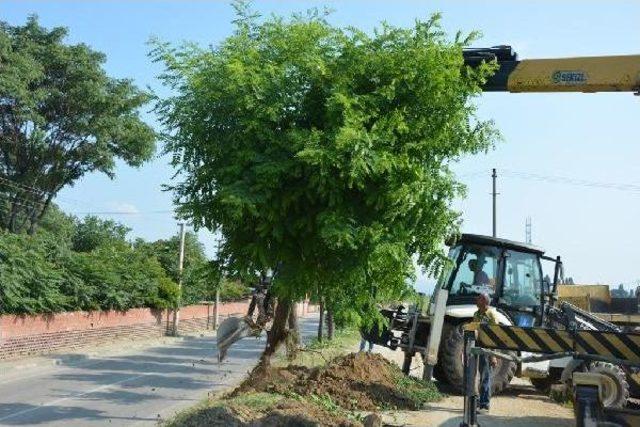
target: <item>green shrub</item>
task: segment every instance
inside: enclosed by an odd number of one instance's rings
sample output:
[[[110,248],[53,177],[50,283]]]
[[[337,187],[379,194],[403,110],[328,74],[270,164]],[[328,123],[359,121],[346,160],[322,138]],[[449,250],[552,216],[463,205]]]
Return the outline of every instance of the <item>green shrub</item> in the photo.
[[[75,252],[50,233],[40,233],[33,236],[1,232],[0,240],[0,313],[46,313],[75,310],[90,310],[105,309],[125,310],[136,307],[166,308],[175,305],[178,293],[177,285],[169,278],[157,259],[144,252],[132,248],[125,242],[112,242],[88,252]]]
[[[81,220],[65,214],[54,205],[43,220],[41,229],[34,235],[18,234],[0,231],[0,313],[28,314],[83,310],[125,310],[136,307],[169,308],[175,307],[179,299],[178,278],[178,237],[148,243],[139,239],[133,245],[125,239],[129,229],[114,221],[90,217]],[[220,281],[218,273],[205,256],[204,249],[194,233],[187,233],[186,238],[181,303],[186,305],[214,299],[216,287]],[[243,299],[248,296],[250,289],[239,281],[222,279],[220,296],[223,301]]]

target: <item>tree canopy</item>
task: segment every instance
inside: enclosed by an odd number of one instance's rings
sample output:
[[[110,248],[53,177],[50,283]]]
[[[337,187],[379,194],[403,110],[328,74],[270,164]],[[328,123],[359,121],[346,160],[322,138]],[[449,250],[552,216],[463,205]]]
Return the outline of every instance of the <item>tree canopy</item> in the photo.
[[[28,231],[33,233],[54,197],[64,186],[71,185],[86,173],[97,171],[113,177],[116,159],[120,159],[131,166],[139,166],[151,158],[155,150],[155,132],[139,118],[138,109],[149,100],[149,94],[135,87],[130,80],[109,77],[102,67],[107,57],[83,44],[65,44],[67,29],[60,27],[47,29],[40,26],[36,17],[32,15],[23,26],[13,26],[0,21],[0,227],[13,232]]]
[[[465,191],[450,170],[450,165],[464,155],[487,151],[498,137],[492,123],[476,119],[473,99],[494,68],[489,64],[473,70],[463,65],[462,50],[475,36],[448,38],[441,28],[438,15],[405,29],[383,24],[370,34],[353,28],[331,26],[325,15],[314,11],[286,19],[281,17],[259,18],[239,2],[234,33],[212,48],[200,48],[191,44],[179,46],[156,42],[150,56],[166,66],[160,78],[174,93],[156,105],[166,131],[166,150],[173,155],[173,165],[178,170],[177,183],[171,185],[181,215],[201,227],[218,230],[224,238],[222,253],[231,270],[256,270],[281,265],[275,285],[280,297],[299,298],[311,292],[350,303],[341,305],[360,309],[377,298],[391,299],[402,294],[414,272],[414,260],[429,272],[441,265],[443,238],[457,231],[460,215],[451,208],[451,201]]]
[[[81,252],[89,252],[101,247],[120,242],[126,242],[126,236],[131,229],[123,225],[112,220],[106,220],[93,216],[86,216],[84,220],[77,223],[72,237],[72,247],[74,251]]]
[[[89,216],[81,219],[65,214],[53,203],[45,214],[35,235],[18,234],[0,230],[0,313],[47,313],[64,311],[109,309],[124,310],[137,307],[174,308],[178,301],[178,251],[179,239],[175,237],[149,242],[137,238],[134,244],[127,239],[129,229],[116,221]],[[220,299],[225,300],[237,300],[247,297],[248,289],[245,284],[212,274],[211,263],[205,255],[203,246],[194,233],[187,233],[185,249],[185,265],[181,298],[183,304],[193,304],[205,300],[212,300],[216,287],[220,286]]]
[[[221,280],[206,257],[203,244],[199,242],[195,233],[188,232],[185,234],[184,259],[182,277],[182,288],[181,303],[186,304],[193,304],[205,300],[213,301],[216,288]],[[177,255],[180,247],[180,239],[177,235],[167,239],[162,239],[151,242],[137,241],[136,246],[149,252],[150,256],[156,257],[170,278],[177,283],[180,278]]]

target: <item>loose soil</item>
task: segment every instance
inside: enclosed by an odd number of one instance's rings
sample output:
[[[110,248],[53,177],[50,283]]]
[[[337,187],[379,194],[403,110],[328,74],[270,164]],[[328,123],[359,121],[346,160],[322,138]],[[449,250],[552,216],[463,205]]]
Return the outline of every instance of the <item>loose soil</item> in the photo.
[[[420,408],[428,401],[438,400],[441,396],[432,384],[404,376],[397,366],[378,354],[356,353],[337,357],[324,365],[312,368],[294,365],[284,366],[256,367],[240,385],[229,394],[176,418],[170,425],[184,427],[217,426],[248,427],[304,426],[323,426],[348,427],[363,426],[365,413],[392,409],[413,410]]]
[[[172,425],[183,427],[279,427],[285,426],[306,427],[328,426],[333,427],[357,427],[363,424],[349,418],[345,415],[322,409],[313,403],[284,398],[267,409],[260,409],[241,403],[232,401],[222,402],[218,405],[204,408],[191,413],[185,418],[176,420]]]
[[[439,394],[433,385],[416,379],[405,377],[397,366],[378,354],[353,353],[335,359],[326,365],[310,369],[303,366],[272,367],[266,368],[259,366],[254,369],[249,376],[230,396],[234,397],[244,393],[259,392],[275,393],[287,396],[296,395],[304,397],[326,396],[339,407],[349,410],[374,411],[381,409],[419,409],[425,402],[439,399]]]

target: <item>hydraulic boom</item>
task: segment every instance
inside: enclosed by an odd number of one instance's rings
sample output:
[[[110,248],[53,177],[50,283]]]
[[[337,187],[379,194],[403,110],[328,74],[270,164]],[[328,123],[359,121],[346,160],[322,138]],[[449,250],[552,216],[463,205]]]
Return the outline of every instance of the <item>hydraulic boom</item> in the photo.
[[[464,49],[463,54],[466,66],[477,66],[483,62],[497,61],[500,69],[485,83],[484,90],[491,92],[509,92],[513,93],[530,92],[632,92],[639,94],[640,90],[640,55],[601,56],[547,59],[535,59],[519,60],[517,55],[510,46],[498,46],[489,48],[480,48]]]

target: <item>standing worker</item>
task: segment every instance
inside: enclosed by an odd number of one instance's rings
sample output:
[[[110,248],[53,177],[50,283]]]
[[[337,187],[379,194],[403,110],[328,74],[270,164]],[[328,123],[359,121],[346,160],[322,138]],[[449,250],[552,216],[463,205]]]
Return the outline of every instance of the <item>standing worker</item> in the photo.
[[[374,322],[370,327],[366,328],[363,325],[360,329],[361,339],[359,352],[363,352],[368,343],[368,353],[372,352],[374,345],[380,334],[377,322]]]
[[[480,388],[478,406],[478,410],[489,411],[490,406],[492,370],[497,366],[497,358],[494,356],[482,355],[479,357],[480,384]],[[488,293],[480,293],[476,299],[476,303],[478,310],[474,313],[473,320],[482,324],[497,324],[497,320],[495,312],[490,306],[490,298]]]

